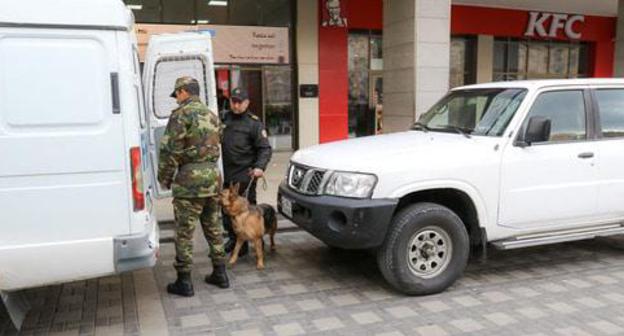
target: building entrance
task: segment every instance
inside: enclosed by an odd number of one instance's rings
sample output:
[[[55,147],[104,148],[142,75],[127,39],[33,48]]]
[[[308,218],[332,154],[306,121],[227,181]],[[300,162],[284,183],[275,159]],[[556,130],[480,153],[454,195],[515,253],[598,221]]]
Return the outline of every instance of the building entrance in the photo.
[[[291,150],[293,134],[293,115],[291,69],[287,66],[255,66],[217,65],[216,70],[217,88],[219,99],[219,110],[229,109],[229,99],[231,90],[235,88],[243,88],[248,92],[250,100],[250,110],[264,122],[269,136],[269,140],[273,148],[279,150]]]

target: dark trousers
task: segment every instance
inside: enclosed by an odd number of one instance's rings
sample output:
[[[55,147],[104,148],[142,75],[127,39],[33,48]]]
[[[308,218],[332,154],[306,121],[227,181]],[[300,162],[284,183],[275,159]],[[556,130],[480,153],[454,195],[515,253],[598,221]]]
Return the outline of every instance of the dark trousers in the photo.
[[[224,189],[229,187],[231,185],[238,183],[240,184],[239,190],[239,194],[244,197],[247,189],[251,180],[251,178],[244,180],[238,180],[228,181],[224,182]],[[233,229],[231,220],[229,216],[224,213],[223,216],[223,224],[224,228],[227,232],[230,239],[235,239],[236,237],[235,233]],[[257,204],[256,193],[256,188],[257,180],[255,180],[250,187],[249,192],[247,199],[249,203],[253,205]]]

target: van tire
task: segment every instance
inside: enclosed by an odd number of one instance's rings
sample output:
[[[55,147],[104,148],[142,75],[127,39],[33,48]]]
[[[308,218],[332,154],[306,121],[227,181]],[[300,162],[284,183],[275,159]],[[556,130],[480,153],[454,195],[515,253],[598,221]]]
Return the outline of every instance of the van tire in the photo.
[[[393,219],[383,244],[377,252],[377,262],[383,276],[395,289],[409,295],[424,295],[438,293],[444,290],[454,283],[461,275],[466,267],[469,255],[470,244],[468,234],[465,226],[461,219],[451,210],[443,206],[432,203],[417,203],[402,209]]]

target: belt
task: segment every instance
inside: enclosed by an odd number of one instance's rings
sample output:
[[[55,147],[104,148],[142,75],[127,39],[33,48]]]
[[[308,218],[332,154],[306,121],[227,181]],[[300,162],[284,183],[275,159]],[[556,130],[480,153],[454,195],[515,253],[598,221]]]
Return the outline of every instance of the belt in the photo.
[[[183,164],[180,168],[180,170],[195,169],[200,169],[217,168],[218,166],[217,162],[206,161],[206,162],[187,163]]]

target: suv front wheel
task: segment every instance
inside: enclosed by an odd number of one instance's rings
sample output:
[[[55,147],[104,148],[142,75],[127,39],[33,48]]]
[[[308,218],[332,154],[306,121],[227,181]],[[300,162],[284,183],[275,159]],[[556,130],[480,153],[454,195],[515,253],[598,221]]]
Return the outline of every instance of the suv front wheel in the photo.
[[[385,279],[395,288],[404,293],[412,295],[421,295],[437,293],[446,289],[461,275],[467,264],[469,253],[469,240],[467,231],[461,219],[451,210],[441,205],[430,203],[419,203],[407,207],[399,212],[393,219],[390,229],[383,244],[377,252],[378,265]]]

